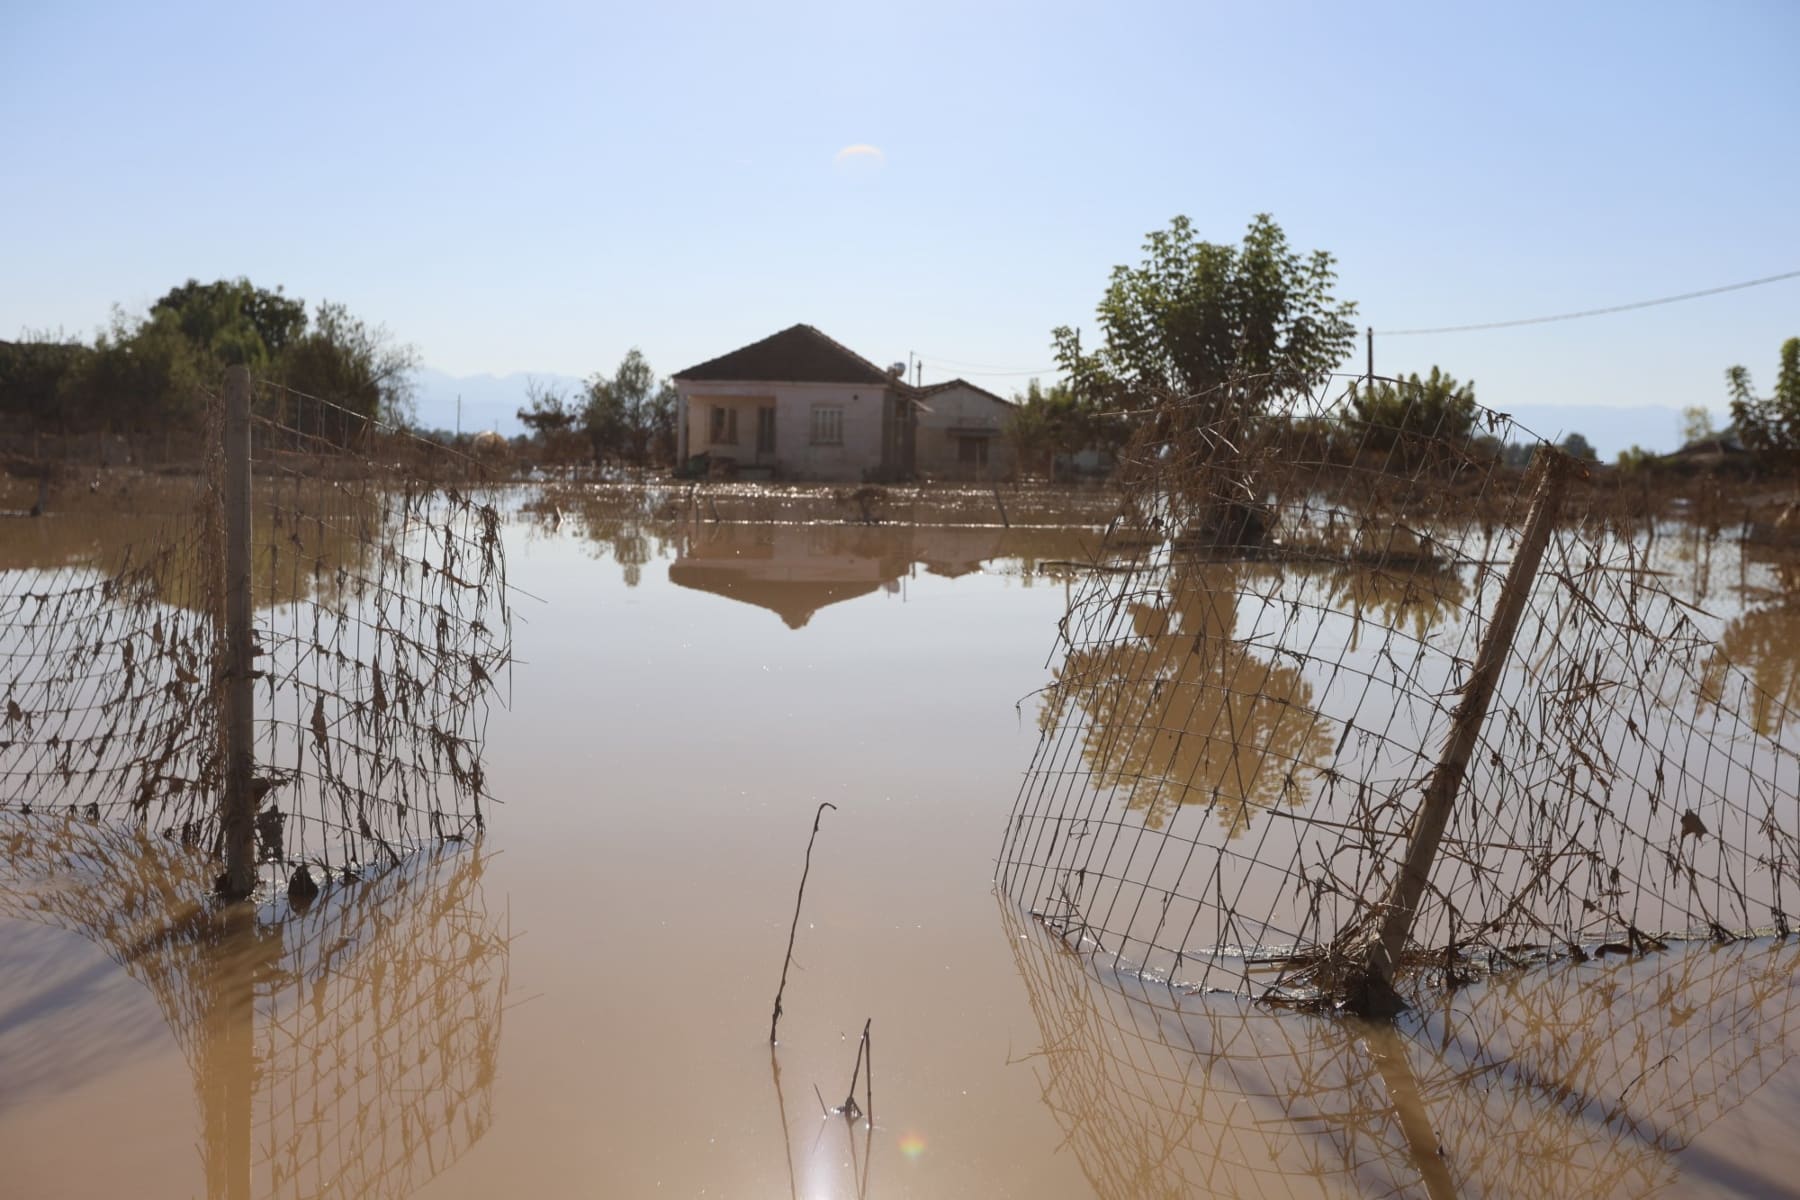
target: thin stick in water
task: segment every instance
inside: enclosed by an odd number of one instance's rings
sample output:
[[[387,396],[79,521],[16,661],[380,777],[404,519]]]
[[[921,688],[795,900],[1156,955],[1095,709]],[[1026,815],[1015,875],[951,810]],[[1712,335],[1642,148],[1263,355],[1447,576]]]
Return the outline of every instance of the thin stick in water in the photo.
[[[772,1013],[770,1035],[770,1046],[777,1044],[777,1026],[783,1011],[782,1000],[791,962],[807,877],[810,871],[810,857],[824,811],[828,809],[836,810],[836,806],[829,802],[822,802],[816,812],[811,835],[808,842],[802,876],[796,898],[796,906],[780,982]]]
[[[854,1119],[857,1115],[868,1117],[872,1115],[872,1046],[870,1032],[873,1018],[868,1018],[859,1041],[857,1058],[845,1101],[840,1110],[847,1118]],[[862,1072],[865,1054],[869,1061],[866,1097],[868,1101],[868,1110],[859,1109],[854,1097],[856,1083]]]

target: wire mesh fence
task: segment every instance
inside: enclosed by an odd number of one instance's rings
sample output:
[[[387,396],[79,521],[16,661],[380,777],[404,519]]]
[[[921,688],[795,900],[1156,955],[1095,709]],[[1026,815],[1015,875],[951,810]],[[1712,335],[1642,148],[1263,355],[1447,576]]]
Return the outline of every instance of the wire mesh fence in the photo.
[[[252,585],[261,650],[255,755],[269,789],[258,816],[260,853],[341,866],[396,861],[408,846],[470,836],[484,825],[488,796],[481,760],[488,701],[508,670],[510,622],[498,509],[478,461],[376,424],[318,398],[264,384],[253,411],[258,482],[252,494],[253,527],[269,531],[255,546]]]
[[[1787,931],[1800,869],[1800,757],[1780,737],[1793,711],[1721,653],[1705,615],[1671,583],[1669,547],[1700,528],[1673,532],[1545,446],[1530,473],[1506,465],[1501,446],[1540,443],[1500,413],[1406,407],[1374,412],[1341,393],[1271,399],[1250,379],[1195,397],[1165,397],[1137,412],[1120,470],[1125,502],[1060,628],[1053,682],[1042,697],[1040,744],[1009,821],[999,867],[1006,893],[1080,952],[1164,981],[1312,1003],[1349,997],[1400,911],[1410,935],[1392,966],[1458,974],[1549,956],[1584,956],[1607,944],[1647,949],[1668,938]],[[1403,887],[1434,788],[1449,796],[1441,842],[1415,899]],[[1501,620],[1510,589],[1517,625]]]
[[[245,843],[266,877],[367,871],[393,865],[419,845],[468,837],[482,827],[490,800],[480,762],[486,714],[509,662],[510,620],[498,511],[479,462],[323,400],[244,378],[254,478],[232,502],[224,432],[226,397],[208,397],[207,455],[197,475],[142,480],[132,499],[155,512],[127,511],[86,541],[0,570],[0,811],[77,811],[91,818],[130,822],[228,859],[226,813],[236,792],[255,832]],[[246,664],[236,662],[230,628],[234,601],[242,605]],[[234,785],[229,746],[241,742],[250,764],[246,780]],[[236,735],[229,714],[238,683],[251,721]],[[228,565],[234,537],[245,562],[234,584]],[[31,525],[59,524],[55,513]]]
[[[509,971],[510,931],[486,906],[481,884],[488,857],[478,845],[430,847],[374,878],[329,886],[303,913],[276,899],[253,909],[204,899],[214,863],[208,852],[125,826],[92,822],[77,814],[0,815],[0,917],[50,925],[85,937],[148,990],[191,1068],[208,1196],[409,1196],[456,1161],[489,1129]]]

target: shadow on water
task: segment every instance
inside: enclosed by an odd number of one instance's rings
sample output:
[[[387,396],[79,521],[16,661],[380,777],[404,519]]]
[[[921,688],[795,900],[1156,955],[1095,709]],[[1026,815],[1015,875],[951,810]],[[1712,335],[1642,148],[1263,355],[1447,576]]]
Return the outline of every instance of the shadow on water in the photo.
[[[1784,1166],[1723,1155],[1695,1142],[1706,1129],[1741,1106],[1792,1060],[1797,1032],[1794,982],[1800,947],[1791,941],[1680,944],[1662,953],[1536,968],[1427,997],[1395,1028],[1266,1008],[1231,997],[1197,994],[1112,971],[1001,900],[1002,922],[1042,1040],[1028,1061],[1047,1105],[1092,1187],[1107,1196],[1603,1196],[1636,1197],[1717,1186],[1773,1194]]]
[[[9,817],[0,822],[0,917],[48,925],[84,936],[152,995],[193,1073],[208,1196],[225,1198],[294,1195],[410,1196],[459,1159],[488,1130],[508,976],[509,933],[486,909],[481,883],[488,857],[477,844],[418,853],[383,875],[332,883],[302,909],[281,898],[259,907],[203,903],[212,867],[206,856],[136,832],[59,817]],[[33,1086],[59,1087],[51,1061]],[[30,998],[8,1011],[30,1011]]]

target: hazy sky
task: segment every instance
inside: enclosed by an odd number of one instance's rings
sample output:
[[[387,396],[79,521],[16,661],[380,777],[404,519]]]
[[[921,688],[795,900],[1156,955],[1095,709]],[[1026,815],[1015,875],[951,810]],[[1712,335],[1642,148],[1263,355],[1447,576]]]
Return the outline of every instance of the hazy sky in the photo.
[[[246,276],[308,299],[337,298],[417,345],[427,363],[455,373],[607,370],[635,343],[666,373],[804,320],[882,363],[920,353],[929,379],[961,373],[1004,392],[1049,363],[1052,326],[1087,323],[1113,263],[1136,261],[1144,233],[1186,212],[1209,240],[1237,240],[1253,212],[1271,211],[1300,249],[1330,249],[1362,323],[1394,329],[1512,318],[1613,304],[1800,269],[1800,3],[1065,5],[891,4],[634,5],[159,5],[1,0],[0,105],[8,166],[0,178],[0,337],[43,327],[90,335],[115,301],[136,310],[185,277]],[[1800,334],[1800,280],[1660,309],[1521,330],[1377,341],[1378,370],[1445,368],[1476,381],[1485,403],[1723,403],[1723,369],[1744,362],[1767,389],[1781,339]]]

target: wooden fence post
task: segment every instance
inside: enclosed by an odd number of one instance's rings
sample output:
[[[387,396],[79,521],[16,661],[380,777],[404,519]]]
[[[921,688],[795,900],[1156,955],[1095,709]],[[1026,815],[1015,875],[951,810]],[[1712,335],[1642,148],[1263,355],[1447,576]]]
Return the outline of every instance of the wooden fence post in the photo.
[[[225,386],[223,495],[225,655],[223,720],[224,778],[220,815],[226,863],[224,895],[235,900],[250,896],[255,886],[254,824],[256,801],[253,792],[254,750],[254,644],[252,632],[251,477],[250,377],[247,368],[239,364],[228,369]]]
[[[1475,663],[1452,718],[1444,750],[1425,787],[1400,872],[1381,911],[1382,921],[1378,936],[1368,944],[1348,990],[1346,1006],[1366,1016],[1391,1016],[1406,1006],[1394,988],[1394,980],[1455,801],[1473,753],[1556,520],[1570,459],[1547,444],[1536,451],[1529,476],[1534,489],[1520,544],[1504,582],[1490,625],[1478,648]]]

